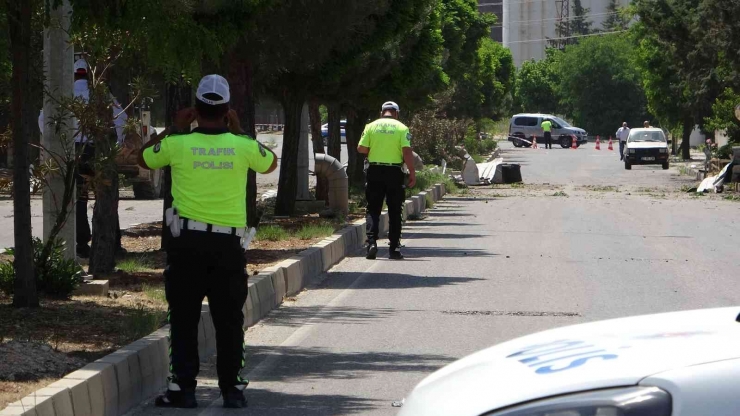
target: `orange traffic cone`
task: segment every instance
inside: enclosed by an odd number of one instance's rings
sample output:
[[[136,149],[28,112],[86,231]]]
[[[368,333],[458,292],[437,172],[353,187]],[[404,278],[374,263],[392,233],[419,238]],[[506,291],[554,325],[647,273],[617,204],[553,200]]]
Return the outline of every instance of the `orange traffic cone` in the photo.
[[[596,139],[595,148],[597,150],[601,150],[600,147],[600,136],[597,135]]]
[[[538,149],[537,140],[536,141],[536,136],[533,135],[532,138],[532,149]]]
[[[614,150],[613,145],[612,138],[610,135],[608,145],[608,150],[612,151]]]
[[[578,145],[577,144],[577,140],[575,135],[573,135],[572,138],[572,144],[571,149],[573,150],[577,150]]]

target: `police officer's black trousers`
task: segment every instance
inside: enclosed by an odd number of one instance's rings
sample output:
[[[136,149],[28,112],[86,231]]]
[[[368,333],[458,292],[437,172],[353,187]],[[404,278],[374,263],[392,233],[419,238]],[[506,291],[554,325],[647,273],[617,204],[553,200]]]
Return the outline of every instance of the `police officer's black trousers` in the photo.
[[[546,149],[552,149],[552,137],[551,132],[544,132],[545,146]]]
[[[225,234],[183,230],[180,237],[170,239],[168,250],[168,265],[165,271],[165,284],[166,296],[169,306],[168,318],[170,325],[170,369],[175,383],[185,390],[195,389],[199,366],[198,343],[198,327],[201,316],[201,303],[206,296],[216,332],[217,352],[217,370],[220,388],[225,389],[239,384],[239,373],[244,365],[244,335],[243,326],[244,318],[242,309],[247,297],[246,261],[239,237]]]
[[[379,220],[385,198],[388,209],[389,223],[389,237],[391,250],[398,248],[400,243],[402,215],[402,204],[405,198],[405,192],[403,187],[404,177],[401,167],[390,166],[370,165],[367,172],[366,197],[368,204],[367,208],[366,223],[367,239],[369,244],[376,244],[379,233]]]

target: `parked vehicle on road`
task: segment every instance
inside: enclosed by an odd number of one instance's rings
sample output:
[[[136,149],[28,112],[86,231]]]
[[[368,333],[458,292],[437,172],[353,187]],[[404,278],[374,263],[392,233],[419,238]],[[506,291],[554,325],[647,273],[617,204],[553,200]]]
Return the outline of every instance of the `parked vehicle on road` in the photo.
[[[633,165],[640,165],[657,164],[662,165],[662,169],[669,169],[669,155],[668,142],[664,133],[660,128],[637,128],[631,130],[624,151],[625,170],[630,170]]]
[[[136,132],[128,134],[116,158],[116,163],[119,174],[124,176],[132,185],[135,199],[140,200],[158,199],[164,196],[163,180],[164,174],[162,169],[143,169],[138,164],[138,154],[140,149],[155,135],[163,130],[163,128],[156,129],[150,125],[151,116],[149,111],[141,111],[139,115],[140,120],[137,124],[137,128]]]
[[[346,120],[341,120],[340,123],[340,142],[343,144],[347,143],[346,142]],[[325,145],[327,144],[328,136],[328,123],[321,125],[321,131],[322,137],[324,140]]]
[[[399,416],[423,415],[428,416],[574,416],[583,415],[606,416],[730,416],[739,414],[740,400],[736,387],[740,381],[740,306],[639,316],[590,323],[554,329],[509,341],[466,357],[443,368],[424,379],[405,400]]]
[[[541,126],[543,119],[548,119],[552,121],[552,137],[553,143],[558,144],[563,148],[571,148],[574,136],[578,146],[587,143],[587,134],[585,130],[571,125],[566,121],[556,116],[548,114],[532,114],[524,113],[515,115],[511,119],[509,125],[509,136],[508,140],[513,142],[516,147],[528,147],[532,145],[531,138],[534,136],[538,144],[544,143],[544,135]]]

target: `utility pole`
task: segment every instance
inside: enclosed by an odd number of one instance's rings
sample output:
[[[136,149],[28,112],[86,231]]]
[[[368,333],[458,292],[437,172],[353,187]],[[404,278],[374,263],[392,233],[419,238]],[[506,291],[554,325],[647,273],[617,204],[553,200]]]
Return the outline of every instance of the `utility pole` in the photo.
[[[74,48],[69,41],[69,37],[72,9],[69,0],[63,0],[59,6],[50,10],[50,24],[44,31],[44,69],[45,73],[44,120],[42,144],[51,153],[57,155],[74,155],[73,140],[73,130],[69,128],[70,122],[65,123],[66,142],[62,142],[55,132],[53,127],[48,124],[57,117],[58,111],[57,103],[62,97],[73,98],[73,68]],[[60,211],[65,188],[64,179],[60,174],[49,174],[47,186],[43,189],[43,231],[44,239],[48,238]],[[65,249],[65,258],[75,258],[75,198],[73,198],[67,210],[70,214],[58,236],[66,242]]]
[[[567,45],[568,41],[566,38],[570,36],[570,23],[569,19],[570,7],[570,0],[555,0],[557,17],[556,34],[557,41],[555,43],[557,49],[562,49]]]

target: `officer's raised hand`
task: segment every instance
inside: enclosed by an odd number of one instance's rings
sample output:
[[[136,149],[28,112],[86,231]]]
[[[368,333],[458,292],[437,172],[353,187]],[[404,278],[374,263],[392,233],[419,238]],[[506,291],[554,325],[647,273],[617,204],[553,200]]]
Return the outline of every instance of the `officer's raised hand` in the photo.
[[[174,124],[178,132],[185,132],[189,131],[191,124],[195,121],[197,117],[197,113],[195,108],[191,107],[180,110],[175,116]]]

